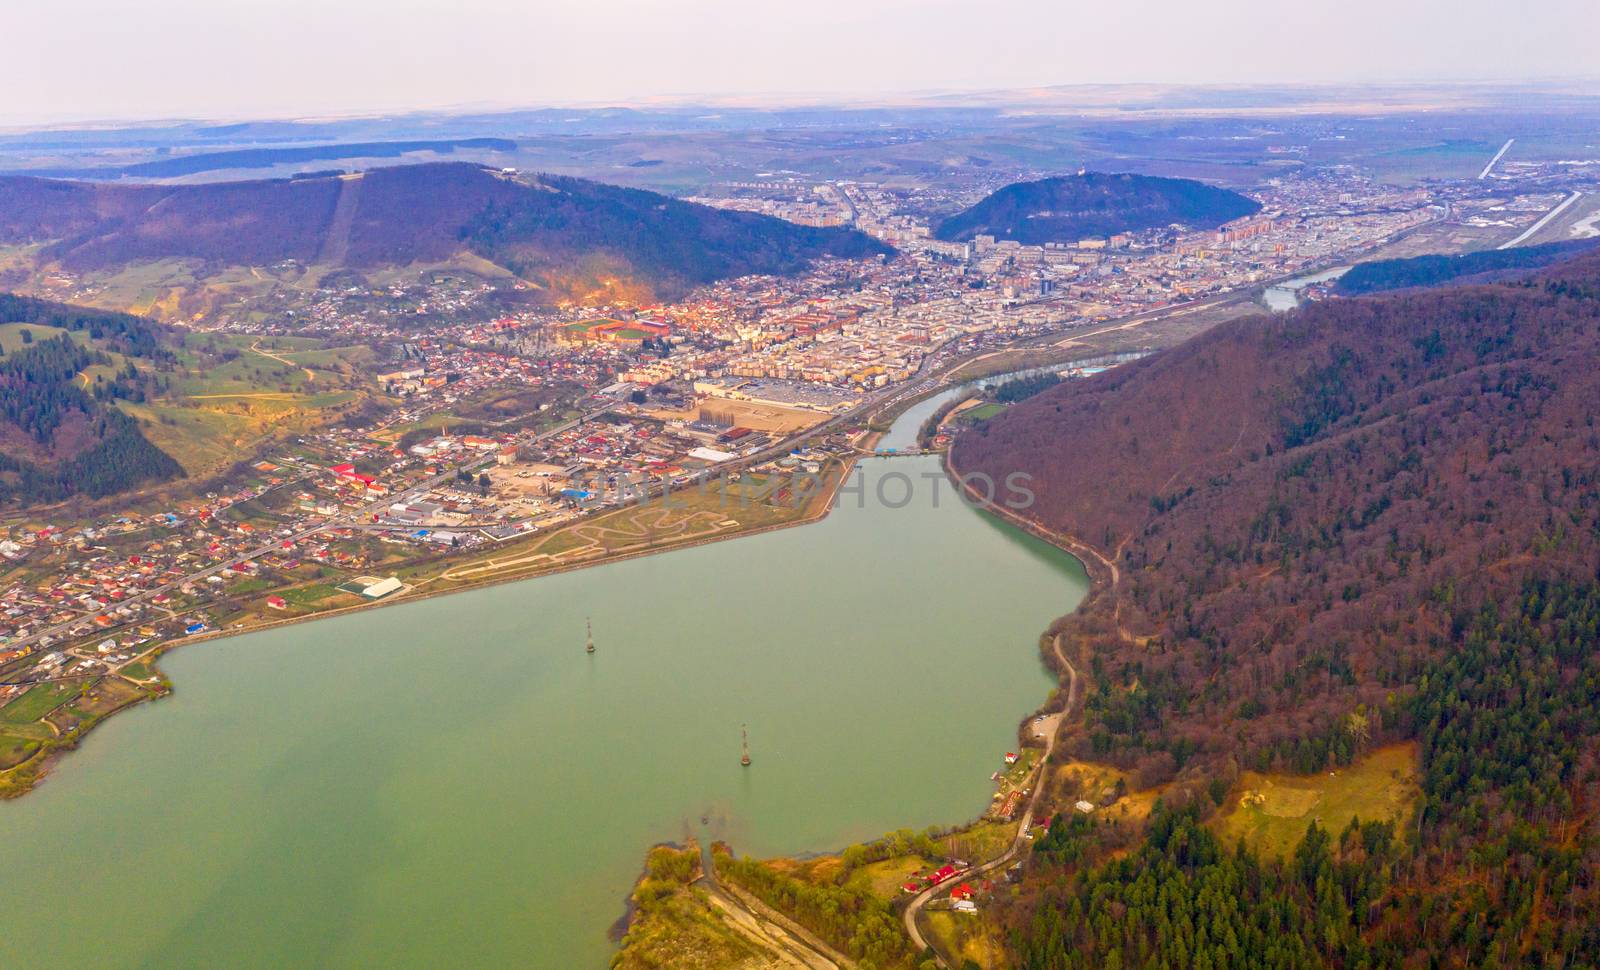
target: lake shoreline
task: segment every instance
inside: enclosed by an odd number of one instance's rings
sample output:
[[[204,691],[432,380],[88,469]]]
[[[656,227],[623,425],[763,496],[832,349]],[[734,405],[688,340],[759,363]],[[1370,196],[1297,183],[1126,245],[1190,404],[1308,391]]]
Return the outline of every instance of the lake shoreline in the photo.
[[[839,492],[862,458],[875,457],[869,453],[854,453],[840,460],[841,467],[826,493],[807,500],[813,507],[792,521],[736,529],[720,535],[703,536],[654,548],[628,550],[568,564],[557,564],[530,571],[470,581],[449,589],[408,592],[398,597],[375,600],[298,616],[277,618],[230,629],[211,630],[159,645],[135,657],[130,663],[144,662],[162,687],[156,693],[136,698],[100,717],[68,743],[54,743],[24,762],[0,772],[0,802],[24,797],[43,783],[59,761],[72,753],[91,732],[111,717],[135,707],[171,696],[176,689],[154,665],[160,657],[184,647],[339,617],[390,606],[403,605],[642,558],[816,524],[833,512]],[[114,675],[145,688],[150,682],[138,682],[119,673]]]
[[[967,505],[980,513],[987,513],[1004,523],[1049,544],[1074,560],[1082,567],[1091,584],[1084,598],[1069,611],[1050,620],[1039,635],[1039,658],[1057,683],[1041,704],[1024,714],[1016,726],[1018,748],[1040,747],[1040,736],[1030,730],[1036,717],[1057,712],[1065,702],[1060,693],[1066,672],[1061,669],[1058,655],[1049,645],[1055,641],[1055,630],[1068,618],[1078,614],[1095,602],[1097,597],[1115,589],[1116,569],[1099,552],[1080,539],[1050,530],[1012,510],[983,499],[973,488],[963,482],[954,464],[952,447],[939,454],[941,469]],[[636,913],[631,894],[628,905],[614,927],[621,927],[623,947],[616,952],[626,950],[626,933]],[[841,854],[842,848],[816,849],[786,854],[785,858],[799,859]],[[979,824],[984,820],[982,814],[955,826],[955,831]],[[966,384],[949,389],[957,392],[949,404],[961,401],[959,392]],[[1055,726],[1058,737],[1067,726],[1064,720]],[[729,920],[726,924],[736,932],[741,932],[736,922]],[[1038,771],[1045,772],[1049,765],[1041,763]]]

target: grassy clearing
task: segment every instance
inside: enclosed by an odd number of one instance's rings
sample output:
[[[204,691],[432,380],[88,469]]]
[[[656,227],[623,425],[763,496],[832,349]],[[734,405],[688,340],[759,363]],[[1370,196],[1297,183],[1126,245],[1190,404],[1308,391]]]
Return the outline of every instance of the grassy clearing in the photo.
[[[1287,857],[1312,821],[1337,834],[1353,819],[1404,822],[1418,794],[1416,746],[1412,744],[1399,744],[1377,749],[1347,767],[1313,775],[1266,775],[1250,772],[1241,774],[1239,796],[1214,820],[1213,827],[1228,845],[1241,838],[1263,852]]]
[[[343,594],[337,589],[335,584],[327,583],[316,583],[282,590],[278,593],[290,606],[313,606],[331,597],[351,594]]]
[[[961,415],[962,420],[975,423],[988,420],[1005,411],[1006,405],[991,402],[968,410]]]
[[[116,677],[107,677],[96,684],[72,702],[71,710],[82,719],[97,719],[128,705],[143,696],[144,692],[128,682]]]
[[[823,500],[841,472],[838,465],[827,470],[827,479],[809,499],[793,495],[787,486],[772,488],[762,501],[731,491],[725,496],[720,485],[672,492],[669,504],[660,497],[575,521],[529,539],[513,542],[469,559],[451,563],[440,574],[435,588],[529,575],[557,566],[619,554],[631,554],[793,522],[820,511]],[[420,579],[432,568],[415,571],[409,578]]]
[[[39,684],[22,695],[0,710],[0,721],[12,724],[25,724],[37,721],[65,702],[77,696],[83,689],[84,681],[74,681]]]
[[[13,323],[0,322],[0,356],[13,354],[31,345],[23,342],[22,331],[31,333],[34,344],[60,335],[67,334],[80,344],[86,344],[88,340],[87,332],[72,333],[64,329],[33,323]]]
[[[978,822],[961,832],[949,837],[946,841],[952,846],[954,856],[975,864],[986,862],[998,857],[1009,849],[1017,834],[1017,823],[992,820]]]
[[[1142,790],[1134,790],[1130,774],[1111,766],[1086,762],[1070,761],[1056,768],[1051,784],[1051,803],[1066,811],[1079,800],[1086,800],[1096,806],[1096,816],[1127,822],[1140,822],[1148,816],[1155,803],[1169,787],[1164,785]]]
[[[22,737],[8,733],[0,733],[0,770],[9,769],[28,760],[37,752],[40,746],[40,740]]]
[[[185,407],[173,404],[135,404],[119,401],[119,407],[144,423],[144,432],[151,442],[177,460],[190,476],[201,476],[230,464],[252,440],[258,439],[264,430],[259,423],[247,416],[218,410]]]
[[[891,900],[902,894],[902,886],[919,874],[938,868],[939,863],[931,862],[918,854],[893,858],[859,867],[851,873],[847,883],[851,887],[864,889],[883,899]]]
[[[956,955],[961,961],[971,961],[983,970],[1006,966],[1002,948],[987,930],[981,915],[932,910],[926,913],[926,925],[929,932],[940,943],[942,952]]]
[[[231,465],[270,437],[286,437],[313,429],[334,417],[337,409],[360,398],[359,391],[332,390],[315,394],[295,394],[254,397],[227,396],[202,399],[172,399],[146,404],[118,403],[123,410],[142,421],[146,436],[180,463],[191,477],[202,477]]]
[[[372,354],[366,347],[328,347],[325,342],[309,338],[256,338],[243,335],[207,334],[185,336],[184,345],[176,351],[181,369],[168,395],[142,404],[119,402],[122,409],[143,422],[145,434],[156,445],[174,457],[191,477],[202,477],[224,469],[269,439],[303,433],[334,419],[344,408],[371,394],[360,369]]]
[[[275,609],[267,606],[265,594],[248,605],[247,610],[253,618],[265,621],[270,621],[306,615],[359,604],[364,601],[360,595],[340,591],[333,583],[321,582],[289,588],[273,590],[285,601],[285,609]]]

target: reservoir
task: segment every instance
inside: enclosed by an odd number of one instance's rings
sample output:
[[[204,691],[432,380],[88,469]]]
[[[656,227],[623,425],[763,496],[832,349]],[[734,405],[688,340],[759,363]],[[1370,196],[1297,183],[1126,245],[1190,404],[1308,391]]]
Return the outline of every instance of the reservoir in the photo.
[[[0,967],[432,967],[447,966],[604,967],[614,947],[607,938],[651,844],[692,834],[729,839],[740,853],[768,855],[829,850],[897,828],[959,823],[982,812],[1018,722],[1053,686],[1037,658],[1037,634],[1082,599],[1087,582],[1076,560],[957,501],[934,456],[864,460],[828,518],[811,525],[182,648],[162,661],[177,693],[117,716],[95,732],[32,795],[0,806],[0,867],[9,889]],[[903,441],[937,403],[915,407],[896,424]],[[748,724],[753,765],[740,768],[740,724]],[[592,618],[597,651],[585,654],[585,619]]]

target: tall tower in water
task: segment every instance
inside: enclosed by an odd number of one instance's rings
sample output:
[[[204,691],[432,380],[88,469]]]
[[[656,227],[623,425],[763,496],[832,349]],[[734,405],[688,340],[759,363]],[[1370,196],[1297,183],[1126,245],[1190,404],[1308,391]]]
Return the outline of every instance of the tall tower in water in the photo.
[[[742,748],[741,765],[748,767],[751,763],[751,759],[749,751],[747,726],[742,724],[741,726]]]
[[[592,620],[586,617],[586,652],[591,654],[595,652],[595,645],[592,634]]]

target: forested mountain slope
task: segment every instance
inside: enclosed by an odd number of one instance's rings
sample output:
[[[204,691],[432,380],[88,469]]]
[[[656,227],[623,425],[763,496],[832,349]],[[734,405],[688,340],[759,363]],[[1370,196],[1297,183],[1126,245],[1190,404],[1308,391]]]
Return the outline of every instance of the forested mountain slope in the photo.
[[[154,325],[137,317],[0,294],[0,322],[33,324],[67,332],[35,341],[29,329],[0,355],[0,506],[55,501],[78,495],[98,498],[183,475],[180,465],[146,439],[136,421],[109,403],[120,398],[143,401],[153,376],[133,365],[132,358],[158,363],[170,357]],[[114,369],[109,351],[124,359],[122,368]],[[101,368],[95,379],[86,379],[87,370]]]
[[[1362,295],[1407,288],[1436,286],[1448,283],[1491,283],[1513,278],[1574,257],[1600,244],[1600,240],[1574,240],[1562,242],[1452,254],[1432,254],[1359,263],[1338,279],[1334,287],[1343,295]]]
[[[1103,866],[1045,868],[1042,895],[1018,918],[1026,967],[1090,966],[1114,951],[1129,966],[1197,965],[1197,936],[1175,937],[1128,883],[1181,898],[1211,966],[1595,966],[1600,959],[1600,839],[1593,808],[1600,800],[1600,495],[1600,260],[1589,255],[1523,282],[1321,303],[1287,315],[1236,320],[1161,355],[1041,394],[957,439],[951,458],[959,472],[1033,473],[1032,521],[1089,542],[1115,565],[1118,581],[1064,626],[1092,677],[1083,726],[1069,736],[1075,755],[1124,764],[1148,782],[1177,779],[1167,804],[1189,807],[1158,816],[1142,865],[1121,875]],[[1241,769],[1327,771],[1379,741],[1420,742],[1423,798],[1414,832],[1359,831],[1305,845],[1287,869],[1235,852],[1195,825]],[[1217,908],[1233,886],[1249,885],[1276,914],[1272,926],[1251,925],[1252,912]],[[1272,949],[1244,947],[1253,932]],[[1097,929],[1115,914],[1115,934]]]
[[[574,178],[552,176],[522,181],[467,162],[385,167],[357,175],[171,186],[63,182],[27,177],[0,177],[0,243],[43,244],[42,259],[75,271],[111,270],[147,260],[190,259],[212,266],[268,266],[284,260],[365,268],[436,262],[469,252],[498,262],[544,287],[553,299],[603,278],[653,297],[676,295],[698,284],[753,273],[793,274],[823,256],[859,257],[887,253],[890,249],[856,230],[805,227],[762,215],[716,210],[655,194]]]

